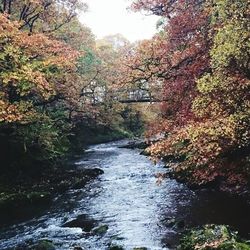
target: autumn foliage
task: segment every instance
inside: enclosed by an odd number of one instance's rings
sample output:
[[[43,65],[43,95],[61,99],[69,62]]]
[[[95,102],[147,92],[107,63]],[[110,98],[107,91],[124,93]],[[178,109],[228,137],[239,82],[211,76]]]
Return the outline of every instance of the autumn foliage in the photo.
[[[0,148],[4,169],[10,166],[19,171],[21,165],[25,166],[36,164],[52,163],[66,154],[68,150],[78,143],[76,133],[84,133],[81,128],[89,127],[94,129],[98,126],[111,129],[116,129],[124,122],[120,114],[125,108],[115,101],[112,95],[115,79],[117,74],[116,67],[119,54],[118,47],[112,42],[112,38],[118,42],[124,38],[117,36],[96,41],[90,29],[81,24],[77,17],[78,13],[86,11],[86,5],[80,0],[68,0],[64,1],[58,0],[45,1],[41,0],[19,1],[5,0],[0,2]]]
[[[129,81],[137,81],[141,79],[149,79],[152,86],[161,83],[162,88],[161,99],[161,112],[157,122],[151,124],[149,129],[148,136],[157,135],[160,140],[147,149],[152,156],[158,158],[165,158],[170,155],[179,156],[183,161],[174,166],[174,170],[193,184],[206,184],[212,182],[218,182],[221,188],[239,191],[246,187],[249,182],[249,141],[250,137],[249,62],[249,3],[243,0],[233,1],[229,0],[217,1],[186,1],[180,0],[172,1],[160,0],[156,1],[146,0],[137,0],[132,7],[136,10],[141,10],[161,16],[161,27],[159,33],[152,40],[140,44],[137,50],[129,60],[127,70],[130,76]]]
[[[74,63],[78,55],[78,53],[59,41],[52,40],[42,34],[31,34],[19,30],[19,23],[10,21],[5,15],[1,15],[0,20],[1,71],[0,75],[1,87],[1,102],[0,121],[8,123],[28,123],[37,118],[38,114],[36,107],[40,102],[45,102],[51,99],[56,94],[58,85],[53,80],[52,70],[59,69],[65,72],[70,70],[74,67]]]
[[[127,97],[136,102],[140,99],[150,103],[153,111],[159,103],[159,109],[148,124],[147,137],[159,139],[147,149],[154,159],[164,159],[176,157],[181,161],[173,166],[176,173],[193,184],[217,183],[222,189],[241,191],[249,185],[249,141],[250,137],[249,62],[250,45],[249,40],[249,2],[244,0],[220,0],[135,0],[132,6],[133,10],[159,15],[158,32],[152,39],[131,44],[120,35],[109,36],[100,40],[96,40],[90,30],[80,23],[77,16],[80,11],[85,11],[87,7],[82,1],[76,0],[36,0],[22,1],[2,0],[0,7],[0,151],[7,152],[9,147],[17,159],[35,158],[41,160],[54,160],[66,153],[69,148],[70,140],[74,135],[77,127],[80,132],[82,126],[111,128],[134,127],[135,121],[140,124],[140,108],[125,105]]]

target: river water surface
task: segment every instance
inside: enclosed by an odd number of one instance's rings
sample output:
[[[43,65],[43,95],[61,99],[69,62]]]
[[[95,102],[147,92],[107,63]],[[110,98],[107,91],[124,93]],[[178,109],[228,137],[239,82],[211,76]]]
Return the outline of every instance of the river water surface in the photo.
[[[77,168],[93,167],[101,168],[105,173],[87,185],[83,190],[72,190],[54,200],[51,208],[42,215],[26,222],[0,229],[0,249],[10,249],[18,244],[22,246],[25,241],[47,239],[54,241],[58,250],[74,249],[77,245],[83,249],[100,250],[109,249],[109,245],[118,245],[130,250],[136,247],[145,247],[152,250],[163,249],[175,249],[183,227],[195,226],[207,223],[228,224],[237,230],[244,236],[249,238],[250,226],[249,206],[243,200],[227,197],[219,193],[204,191],[194,192],[182,184],[170,179],[166,179],[158,186],[155,175],[166,170],[162,164],[155,165],[146,157],[140,154],[139,150],[119,148],[128,141],[119,141],[91,146],[80,160],[74,163]],[[103,235],[88,234],[78,227],[63,227],[64,223],[74,219],[79,216],[86,216],[100,225],[108,226],[107,232]]]

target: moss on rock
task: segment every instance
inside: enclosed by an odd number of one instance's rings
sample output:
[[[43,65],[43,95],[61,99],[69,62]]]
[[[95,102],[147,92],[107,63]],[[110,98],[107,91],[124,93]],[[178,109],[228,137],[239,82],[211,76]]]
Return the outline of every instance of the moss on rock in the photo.
[[[52,241],[48,240],[42,240],[38,242],[38,243],[31,247],[31,249],[36,250],[56,250],[56,248],[53,243]]]
[[[102,225],[98,227],[94,229],[93,228],[93,233],[97,235],[103,235],[107,232],[109,227],[107,226],[109,225]]]
[[[230,230],[227,226],[223,225],[206,225],[201,228],[189,231],[182,239],[180,244],[177,249],[180,250],[216,250],[214,249],[221,250],[250,250],[250,244],[247,242],[242,240],[238,237],[237,233]]]

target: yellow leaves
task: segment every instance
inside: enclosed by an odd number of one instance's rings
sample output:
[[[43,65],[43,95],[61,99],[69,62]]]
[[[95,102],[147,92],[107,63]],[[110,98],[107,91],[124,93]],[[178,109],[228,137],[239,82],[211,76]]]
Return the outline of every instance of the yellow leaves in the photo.
[[[46,76],[45,74],[40,72],[41,71],[34,70],[30,64],[25,64],[27,65],[24,65],[19,69],[13,72],[7,72],[0,74],[0,78],[5,87],[11,86],[16,88],[16,92],[22,97],[29,95],[31,93],[36,93],[36,94],[41,96],[45,99],[49,99],[49,97],[55,94],[55,89],[53,85],[47,81]]]
[[[222,93],[223,90],[223,93],[229,92],[237,87],[237,85],[241,84],[241,80],[240,76],[234,75],[228,75],[226,71],[222,71],[214,70],[212,73],[203,75],[200,79],[197,80],[197,88],[200,93],[204,95],[209,95],[213,93]]]
[[[206,120],[208,121],[203,122],[195,123],[191,125],[187,128],[187,134],[189,135],[189,139],[194,143],[200,141],[202,137],[206,138],[206,140],[209,144],[209,141],[213,142],[214,141],[220,141],[220,139],[224,139],[228,138],[233,139],[233,136],[236,128],[234,120],[230,119],[231,117],[227,118],[220,118],[214,121]]]
[[[1,106],[0,113],[0,122],[12,122],[25,123],[33,119],[34,115],[36,116],[35,108],[31,102],[35,100],[48,100],[51,96],[55,95],[57,91],[70,91],[62,84],[65,82],[64,75],[75,70],[76,59],[81,54],[59,41],[51,39],[43,34],[36,33],[30,34],[25,31],[18,30],[18,23],[15,23],[8,19],[7,16],[0,14],[0,64],[1,70],[0,74],[1,92],[4,95],[0,95]],[[60,79],[56,79],[55,71],[60,71]],[[61,89],[55,84],[59,81]],[[38,4],[38,2],[32,2],[32,4]],[[29,102],[26,101],[28,97]]]
[[[197,81],[197,88],[199,92],[206,94],[211,92],[219,86],[221,85],[221,79],[219,77],[215,78],[210,75],[212,74],[205,74],[204,76]]]
[[[206,115],[207,113],[207,109],[211,102],[211,98],[207,97],[202,97],[201,96],[197,97],[193,102],[192,107],[193,112],[198,116],[196,117],[202,117]]]
[[[4,72],[3,68],[9,65],[9,69],[17,67],[20,63],[20,59],[21,55],[20,50],[15,46],[9,42],[7,43],[2,42],[0,37],[0,66],[2,69],[0,72],[1,73],[2,73]]]
[[[20,54],[20,53],[19,49],[15,46],[11,45],[13,44],[9,44],[4,46],[3,55],[4,55],[8,56],[7,55],[12,58],[15,59],[17,59]]]
[[[211,51],[212,62],[213,68],[224,67],[228,67],[232,59],[235,59],[238,65],[247,66],[248,58],[248,53],[250,50],[249,30],[245,29],[246,25],[239,22],[232,21],[220,28],[215,36],[214,41],[214,45]]]
[[[217,119],[218,117],[229,116],[232,112],[236,112],[239,110],[246,110],[249,106],[249,101],[247,95],[249,91],[250,81],[246,79],[241,75],[237,73],[230,73],[227,71],[214,71],[210,74],[205,75],[197,81],[198,96],[194,100],[192,106],[193,111],[197,117],[204,118]]]
[[[249,13],[249,2],[244,0],[237,1],[227,0],[222,0],[218,1],[215,1],[213,5],[213,22],[212,22],[215,27],[215,31],[214,44],[210,54],[212,59],[212,67],[217,68],[229,67],[232,59],[236,65],[240,67],[248,67],[248,61],[250,49],[250,29],[248,17]]]
[[[172,154],[177,155],[186,155],[184,166],[181,163],[180,168],[191,166],[196,166],[196,167],[213,164],[215,162],[220,158],[222,154],[232,148],[238,147],[239,145],[243,146],[249,138],[249,129],[245,128],[244,132],[239,134],[240,125],[242,120],[249,121],[249,118],[240,114],[238,115],[233,115],[226,117],[222,117],[215,120],[209,120],[202,122],[196,122],[192,123],[187,126],[172,132],[168,137],[150,146],[147,151],[154,157],[160,158],[166,155]],[[244,128],[243,124],[241,128]]]
[[[199,96],[195,98],[192,104],[192,110],[196,116],[196,117],[203,118],[212,117],[214,118],[219,116],[223,116],[225,115],[225,111],[221,105],[220,102],[220,100],[212,99],[211,97],[204,95],[206,96]]]

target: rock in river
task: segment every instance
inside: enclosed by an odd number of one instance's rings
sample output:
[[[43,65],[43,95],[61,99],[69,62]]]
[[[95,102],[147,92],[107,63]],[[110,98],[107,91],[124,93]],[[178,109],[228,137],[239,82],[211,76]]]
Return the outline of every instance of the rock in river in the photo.
[[[80,228],[85,232],[89,232],[94,228],[97,226],[97,221],[88,217],[86,214],[81,214],[83,215],[79,215],[76,219],[66,222],[63,226],[64,227],[68,227],[72,228],[76,227]]]

